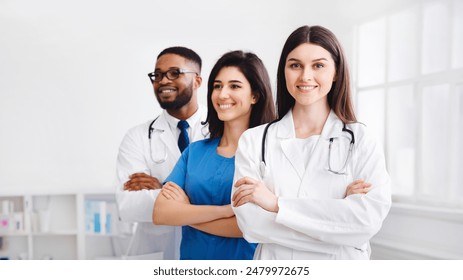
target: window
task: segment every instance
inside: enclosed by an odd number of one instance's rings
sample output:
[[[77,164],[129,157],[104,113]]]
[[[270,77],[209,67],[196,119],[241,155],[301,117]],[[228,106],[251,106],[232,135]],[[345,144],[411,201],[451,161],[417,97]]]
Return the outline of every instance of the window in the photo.
[[[463,66],[463,8],[463,1],[454,1],[453,12],[454,10],[453,19],[453,31],[452,36],[453,40],[452,57],[452,64],[453,68],[462,68]]]
[[[391,16],[389,20],[389,29],[388,36],[389,40],[388,45],[388,70],[387,77],[390,82],[413,78],[416,75],[418,63],[418,52],[416,51],[418,47],[418,15],[415,9],[408,9]]]
[[[434,197],[444,199],[447,191],[445,186],[449,186],[450,158],[449,140],[450,134],[449,120],[450,94],[450,89],[448,84],[423,87],[421,92],[422,98],[420,122],[421,130],[418,146],[421,146],[421,159],[420,161],[422,177],[417,192],[424,196]]]
[[[450,51],[449,45],[450,39],[450,23],[449,10],[450,8],[447,1],[440,1],[438,2],[434,2],[423,5],[422,10],[422,15],[423,19],[422,24],[422,53],[421,57],[422,65],[422,74],[432,73],[447,70],[451,58],[445,53]]]
[[[463,37],[463,1],[455,0],[434,0],[411,6],[373,21],[360,24],[357,28],[356,51],[357,80],[355,84],[356,97],[355,102],[359,120],[367,125],[384,145],[387,164],[392,180],[393,199],[397,201],[463,207]]]
[[[376,21],[368,23],[360,27],[359,28],[358,45],[359,49],[358,51],[360,55],[358,61],[359,80],[358,83],[362,87],[384,82],[385,60],[385,21],[381,19]]]
[[[458,85],[456,90],[458,102],[454,103],[458,105],[458,112],[457,121],[455,125],[456,129],[457,137],[455,139],[454,146],[456,146],[455,150],[458,152],[454,154],[454,162],[455,162],[453,170],[454,177],[452,179],[452,192],[451,194],[461,201],[463,198],[463,189],[462,185],[463,179],[463,147],[462,149],[463,141],[463,88],[463,84]]]
[[[360,121],[368,118],[368,123],[369,129],[373,131],[376,136],[378,141],[384,146],[384,141],[383,143],[385,127],[384,126],[384,115],[385,117],[384,108],[384,89],[378,89],[359,91],[357,94],[358,98],[357,109],[357,114]]]
[[[389,164],[389,171],[395,187],[393,190],[395,194],[408,196],[413,195],[413,191],[415,187],[415,176],[416,168],[415,163],[416,149],[415,145],[416,141],[416,135],[417,131],[415,125],[416,108],[414,90],[412,85],[409,84],[400,86],[390,87],[387,93],[387,101],[386,105],[389,110],[387,117],[388,134],[384,142],[388,143],[389,151],[386,159]],[[398,137],[398,135],[403,136],[405,137]]]

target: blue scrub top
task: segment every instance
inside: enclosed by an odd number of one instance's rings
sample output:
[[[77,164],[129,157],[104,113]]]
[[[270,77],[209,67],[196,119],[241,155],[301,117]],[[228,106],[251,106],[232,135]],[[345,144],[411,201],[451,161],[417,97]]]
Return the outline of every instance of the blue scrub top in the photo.
[[[217,154],[216,150],[221,138],[214,138],[193,142],[184,151],[170,175],[166,178],[165,182],[172,181],[179,185],[187,194],[192,205],[226,205],[231,203],[230,193],[233,182],[234,170],[234,157],[227,158]],[[200,260],[213,259],[219,260],[238,259],[252,259],[257,244],[250,244],[243,238],[232,238],[222,237],[206,233],[188,226],[182,226],[182,239],[180,249],[180,259],[196,259]]]

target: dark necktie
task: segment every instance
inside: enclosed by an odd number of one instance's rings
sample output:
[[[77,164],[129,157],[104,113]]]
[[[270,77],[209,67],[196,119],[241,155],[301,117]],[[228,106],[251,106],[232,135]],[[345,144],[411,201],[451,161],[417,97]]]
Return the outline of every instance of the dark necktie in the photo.
[[[189,139],[187,129],[189,126],[188,122],[184,120],[180,120],[182,121],[179,121],[177,126],[180,130],[181,131],[178,139],[178,146],[181,152],[189,145]]]

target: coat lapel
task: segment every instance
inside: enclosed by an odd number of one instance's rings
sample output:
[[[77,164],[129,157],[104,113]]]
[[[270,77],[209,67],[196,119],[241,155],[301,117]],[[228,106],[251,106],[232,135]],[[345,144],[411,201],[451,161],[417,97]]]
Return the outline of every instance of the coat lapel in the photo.
[[[169,127],[169,125],[164,115],[165,113],[164,111],[159,118],[159,121],[156,121],[154,126],[153,128],[161,132],[159,138],[160,136],[160,139],[163,143],[168,151],[169,154],[174,155],[175,158],[178,158],[180,155],[180,151],[177,144],[177,140],[173,135]]]
[[[339,137],[343,134],[342,130],[343,126],[342,122],[332,110],[331,110],[329,115],[326,121],[322,131],[321,136],[324,140],[328,140],[333,137],[334,138]]]
[[[304,187],[310,185],[311,179],[319,176],[317,170],[322,170],[328,167],[329,139],[339,137],[343,134],[342,133],[343,124],[333,111],[331,110],[329,115],[322,130],[322,132],[317,144],[314,148],[308,163],[304,174],[302,177],[302,181],[300,187]],[[298,196],[300,193],[301,189],[298,190]]]
[[[209,132],[208,125],[207,123],[203,125],[202,122],[205,122],[207,115],[207,111],[202,107],[204,106],[200,105],[198,111],[198,112],[200,119],[196,121],[192,130],[192,135],[190,135],[190,143],[208,138],[209,138],[210,133]]]
[[[280,140],[281,147],[284,154],[286,158],[291,164],[297,173],[300,179],[302,179],[305,169],[304,160],[298,152],[294,142],[295,138],[294,124],[292,116],[292,111],[290,110],[283,118],[282,120],[278,122],[277,138]]]
[[[320,162],[320,154],[315,151],[328,153],[328,150],[324,148],[326,147],[330,137],[339,137],[342,133],[342,123],[333,111],[331,111],[324,126],[319,140],[314,149],[314,152],[309,160],[306,171],[305,164],[305,160],[299,153],[297,148],[295,148],[295,130],[291,109],[278,124],[277,138],[280,140],[281,147],[286,159],[290,162],[292,167],[294,168],[298,175],[300,180],[306,180],[310,170],[314,170],[314,165],[324,165],[326,162]]]

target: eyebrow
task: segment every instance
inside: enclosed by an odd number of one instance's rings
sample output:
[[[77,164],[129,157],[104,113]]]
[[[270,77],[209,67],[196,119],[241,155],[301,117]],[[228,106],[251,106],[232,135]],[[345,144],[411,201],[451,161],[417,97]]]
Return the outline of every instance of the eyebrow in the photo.
[[[237,80],[231,80],[227,82],[230,83],[241,83],[241,84],[244,82]],[[220,80],[214,80],[214,83],[218,82],[216,83],[222,83],[222,81]]]
[[[320,58],[312,60],[312,62],[323,61],[328,61],[328,59],[321,57],[323,58]],[[290,58],[286,61],[290,62],[288,61],[294,61],[298,62],[301,60],[294,58]]]

